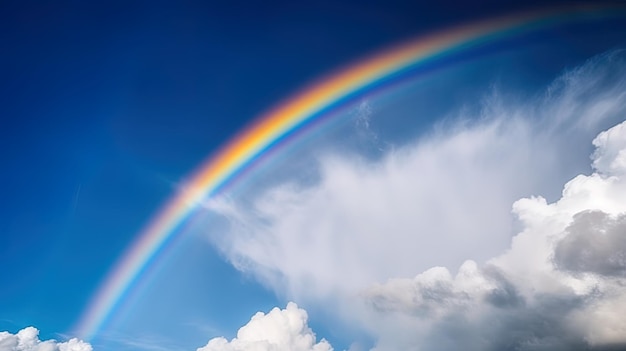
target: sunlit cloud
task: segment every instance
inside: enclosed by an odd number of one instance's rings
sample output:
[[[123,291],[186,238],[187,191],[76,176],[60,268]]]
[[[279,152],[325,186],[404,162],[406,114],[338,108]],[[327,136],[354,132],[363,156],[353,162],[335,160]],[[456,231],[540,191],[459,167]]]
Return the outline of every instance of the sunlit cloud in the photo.
[[[211,339],[206,346],[200,348],[196,351],[254,351],[258,350],[287,351],[333,351],[332,347],[324,338],[316,343],[316,336],[307,324],[308,318],[307,312],[299,307],[294,303],[288,303],[285,309],[275,308],[266,314],[259,312],[253,316],[249,322],[238,331],[237,337],[229,341],[222,337]]]
[[[47,340],[43,341],[39,339],[39,330],[33,327],[27,327],[14,334],[5,331],[0,333],[0,351],[92,351],[91,345],[75,338],[73,338],[65,342],[59,342],[55,340]]]

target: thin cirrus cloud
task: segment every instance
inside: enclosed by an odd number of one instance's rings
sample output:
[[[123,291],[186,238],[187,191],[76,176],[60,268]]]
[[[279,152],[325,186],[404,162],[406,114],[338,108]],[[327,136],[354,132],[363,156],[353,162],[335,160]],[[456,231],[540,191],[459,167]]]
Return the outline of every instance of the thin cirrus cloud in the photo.
[[[624,240],[626,127],[623,122],[626,98],[626,63],[620,50],[596,57],[557,78],[544,92],[522,102],[513,103],[497,93],[488,95],[479,116],[463,116],[441,123],[416,142],[391,150],[378,160],[330,154],[318,157],[318,182],[312,183],[285,182],[263,191],[248,205],[226,197],[207,202],[208,210],[225,218],[228,224],[215,243],[236,267],[253,275],[281,295],[317,306],[343,306],[334,312],[346,322],[357,325],[378,340],[376,350],[418,349],[429,350],[535,350],[596,349],[625,346],[626,326],[619,316],[626,315],[626,291],[623,287],[624,269]],[[585,254],[585,260],[576,261],[575,256]]]

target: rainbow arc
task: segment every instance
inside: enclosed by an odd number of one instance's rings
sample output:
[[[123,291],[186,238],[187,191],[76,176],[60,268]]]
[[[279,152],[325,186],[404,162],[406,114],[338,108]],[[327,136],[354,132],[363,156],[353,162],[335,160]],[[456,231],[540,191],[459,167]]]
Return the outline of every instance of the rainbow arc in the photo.
[[[80,337],[90,341],[102,329],[150,264],[156,260],[161,250],[178,233],[177,229],[192,213],[196,206],[208,197],[213,196],[224,186],[245,170],[259,157],[279,145],[281,141],[309,126],[350,97],[370,91],[384,83],[387,79],[429,62],[456,54],[482,43],[495,42],[499,39],[565,22],[624,15],[624,7],[606,6],[602,5],[547,9],[498,18],[458,27],[418,39],[395,47],[357,63],[311,86],[262,116],[232,139],[217,152],[206,160],[189,179],[186,186],[172,197],[143,230],[122,257],[111,270],[84,311],[76,327]]]

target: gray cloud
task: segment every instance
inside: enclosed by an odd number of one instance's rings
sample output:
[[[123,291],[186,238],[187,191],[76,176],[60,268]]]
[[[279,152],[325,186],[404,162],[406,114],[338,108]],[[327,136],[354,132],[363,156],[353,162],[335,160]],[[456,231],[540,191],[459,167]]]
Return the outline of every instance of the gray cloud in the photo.
[[[581,335],[573,333],[565,321],[564,316],[587,303],[585,299],[572,293],[560,295],[552,294],[539,294],[527,299],[520,295],[515,286],[496,267],[487,265],[484,269],[480,269],[472,262],[466,262],[460,269],[458,275],[453,278],[444,270],[437,268],[416,277],[410,284],[404,285],[398,283],[410,283],[406,280],[390,282],[366,292],[365,301],[374,307],[378,316],[388,316],[393,313],[403,315],[409,318],[390,318],[395,322],[403,322],[403,337],[407,339],[399,342],[404,349],[415,350],[525,350],[529,351],[548,350],[587,350],[589,346]],[[389,341],[383,336],[376,350],[383,351],[396,349],[399,344],[397,336]]]
[[[593,273],[608,276],[626,277],[626,215],[620,215],[614,218],[608,214],[598,211],[586,211],[576,215],[573,222],[567,229],[567,235],[557,245],[555,249],[555,262],[560,269],[583,273]]]
[[[483,273],[494,282],[494,287],[485,297],[485,301],[497,308],[510,308],[525,307],[525,302],[523,296],[521,296],[514,284],[506,278],[505,274],[496,267],[492,265],[486,265],[483,269]]]

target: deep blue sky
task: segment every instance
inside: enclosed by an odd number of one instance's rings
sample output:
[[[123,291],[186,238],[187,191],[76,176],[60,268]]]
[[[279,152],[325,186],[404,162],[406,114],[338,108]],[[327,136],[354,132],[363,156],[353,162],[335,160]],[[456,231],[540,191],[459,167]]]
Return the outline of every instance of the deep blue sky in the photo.
[[[107,271],[155,211],[174,192],[174,185],[251,119],[325,73],[421,33],[454,24],[548,4],[544,1],[444,1],[261,1],[257,2],[153,1],[138,2],[112,1],[97,3],[89,1],[3,1],[0,5],[0,141],[2,170],[0,180],[0,330],[11,330],[35,323],[45,337],[68,330]],[[523,84],[538,84],[558,73],[564,64],[575,65],[592,54],[611,48],[616,39],[608,34],[606,41],[585,42],[557,59],[546,58],[535,64],[536,77],[528,76]],[[552,34],[565,41],[595,34],[582,30]],[[230,284],[235,287],[250,283],[236,278]],[[225,270],[231,269],[216,257],[214,264]],[[269,293],[262,299],[272,301]]]

